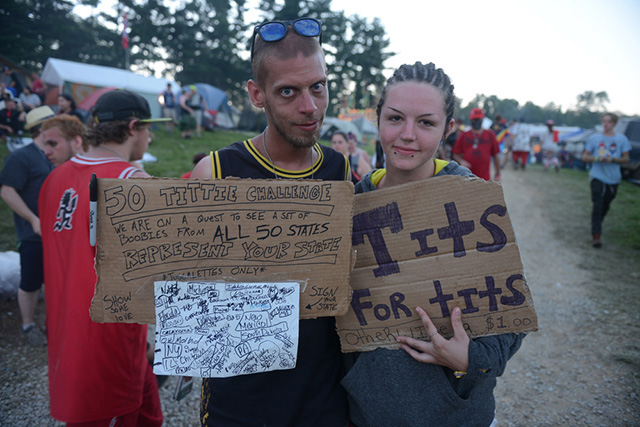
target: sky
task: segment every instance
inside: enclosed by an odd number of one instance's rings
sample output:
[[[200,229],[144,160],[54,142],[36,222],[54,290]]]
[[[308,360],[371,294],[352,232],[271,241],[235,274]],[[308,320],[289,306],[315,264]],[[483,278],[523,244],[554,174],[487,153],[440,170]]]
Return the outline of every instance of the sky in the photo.
[[[333,10],[344,10],[347,16],[357,14],[371,19],[379,17],[390,41],[389,51],[397,53],[384,66],[394,69],[405,63],[432,62],[445,71],[454,83],[456,96],[466,105],[477,93],[519,100],[520,106],[529,101],[541,107],[551,102],[566,109],[575,107],[578,95],[586,91],[606,91],[609,97],[608,109],[629,115],[640,114],[640,0],[451,0],[443,1],[421,0],[333,0]]]
[[[610,102],[607,109],[630,115],[640,115],[640,0],[439,0],[333,0],[331,9],[344,11],[347,16],[356,14],[371,19],[378,17],[390,41],[389,51],[397,54],[385,62],[387,77],[396,68],[404,63],[433,62],[449,75],[455,87],[455,93],[464,106],[478,94],[515,99],[523,106],[528,100],[542,107],[552,102],[564,110],[575,108],[578,95],[586,91],[607,92]],[[255,13],[248,12],[246,18],[255,18]],[[116,0],[102,0],[103,6]],[[249,0],[248,4],[257,4],[257,0]]]

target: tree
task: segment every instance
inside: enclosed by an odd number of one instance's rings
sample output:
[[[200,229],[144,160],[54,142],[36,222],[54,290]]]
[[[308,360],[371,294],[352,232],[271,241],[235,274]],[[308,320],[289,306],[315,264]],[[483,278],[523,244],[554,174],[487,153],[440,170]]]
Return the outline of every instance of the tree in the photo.
[[[171,73],[182,85],[199,82],[211,84],[227,92],[232,101],[239,103],[245,98],[245,84],[250,75],[250,63],[239,55],[246,49],[244,34],[248,26],[244,22],[245,0],[198,0],[182,3],[180,7],[172,11],[165,5],[166,1],[148,0],[144,2],[133,0],[127,0],[121,2],[133,16],[129,18],[131,25],[132,62],[146,67],[152,71],[158,60],[167,68],[159,71]]]
[[[84,21],[71,12],[75,4],[66,0],[15,0],[3,3],[0,7],[0,41],[4,55],[30,71],[41,70],[49,57],[108,65],[114,62],[116,52],[113,41],[108,39],[108,32],[92,18]],[[90,5],[96,1],[83,2]]]
[[[592,91],[586,91],[577,96],[577,106],[579,110],[591,112],[591,111],[604,112],[606,108],[605,109],[605,104],[610,102],[607,92],[603,91],[597,93]]]

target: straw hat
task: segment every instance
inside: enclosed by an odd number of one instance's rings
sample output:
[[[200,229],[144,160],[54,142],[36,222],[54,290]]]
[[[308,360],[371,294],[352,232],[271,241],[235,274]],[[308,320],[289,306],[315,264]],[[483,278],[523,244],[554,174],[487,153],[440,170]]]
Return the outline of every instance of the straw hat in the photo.
[[[42,106],[33,109],[27,113],[26,118],[26,123],[24,128],[28,130],[36,126],[41,125],[45,121],[55,116],[54,111],[48,106]]]

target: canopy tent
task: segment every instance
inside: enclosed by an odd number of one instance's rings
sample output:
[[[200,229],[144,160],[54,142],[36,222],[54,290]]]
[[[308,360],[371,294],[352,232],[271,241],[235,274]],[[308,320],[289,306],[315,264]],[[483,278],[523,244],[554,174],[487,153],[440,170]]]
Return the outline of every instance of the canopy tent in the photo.
[[[159,94],[166,89],[167,83],[174,83],[167,79],[140,75],[130,71],[109,67],[80,63],[54,58],[49,58],[40,77],[45,84],[59,87],[60,92],[68,93],[79,103],[93,92],[100,88],[111,87],[126,89],[141,95],[150,103],[152,117],[161,117],[161,107],[158,101]]]
[[[228,95],[222,90],[209,84],[203,83],[196,83],[195,85],[199,94],[203,98],[207,105],[208,110],[215,118],[215,126],[225,128],[236,128],[236,123],[233,119],[232,109],[229,103]],[[183,87],[188,88],[189,84]]]

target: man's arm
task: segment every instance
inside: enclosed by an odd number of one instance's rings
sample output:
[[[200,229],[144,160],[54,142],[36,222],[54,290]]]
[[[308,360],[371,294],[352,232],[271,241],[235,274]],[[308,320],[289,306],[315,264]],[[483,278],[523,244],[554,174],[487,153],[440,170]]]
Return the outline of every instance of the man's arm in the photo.
[[[7,185],[2,185],[0,192],[0,196],[15,213],[30,223],[34,231],[37,235],[41,235],[40,225],[40,221],[37,215],[35,215],[22,199],[15,188]]]
[[[500,158],[499,154],[495,154],[493,157],[495,172],[494,180],[496,181],[500,181]]]

